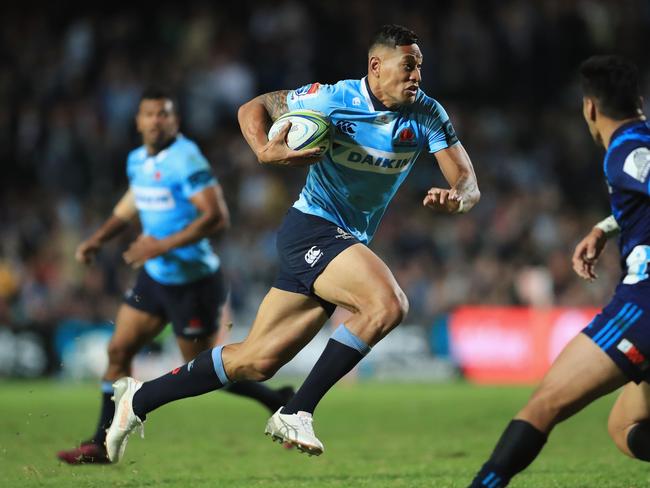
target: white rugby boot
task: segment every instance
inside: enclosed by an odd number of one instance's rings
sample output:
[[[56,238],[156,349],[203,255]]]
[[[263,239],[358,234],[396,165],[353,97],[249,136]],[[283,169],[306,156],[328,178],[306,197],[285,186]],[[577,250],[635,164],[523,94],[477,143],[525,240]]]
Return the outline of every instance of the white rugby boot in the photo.
[[[132,402],[134,394],[140,389],[143,383],[130,377],[124,377],[113,383],[114,393],[113,399],[115,404],[115,412],[111,426],[107,430],[105,445],[109,460],[113,463],[119,462],[123,455],[127,444],[128,437],[135,429],[139,427],[141,437],[144,438],[143,420],[142,422],[133,411]]]
[[[271,436],[272,440],[278,442],[295,446],[299,451],[318,456],[324,452],[324,447],[320,440],[316,437],[313,428],[313,418],[311,413],[300,411],[295,414],[281,414],[281,407],[267,422],[265,430],[265,434]]]

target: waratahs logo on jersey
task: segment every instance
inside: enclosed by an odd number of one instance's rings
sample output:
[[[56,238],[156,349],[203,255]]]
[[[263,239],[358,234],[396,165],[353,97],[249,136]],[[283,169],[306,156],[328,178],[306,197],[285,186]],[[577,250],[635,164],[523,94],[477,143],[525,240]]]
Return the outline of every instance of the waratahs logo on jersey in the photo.
[[[354,144],[347,144],[339,139],[333,145],[330,150],[331,159],[336,163],[356,170],[387,174],[394,174],[401,173],[409,169],[413,160],[416,155],[416,151],[394,152],[387,152],[368,147],[361,146]]]
[[[394,141],[394,145],[403,146],[417,146],[418,142],[415,131],[410,127],[403,127],[399,132],[397,137]]]
[[[291,100],[294,100],[298,98],[303,99],[309,98],[313,97],[317,95],[320,88],[320,83],[312,83],[299,88],[291,92]]]

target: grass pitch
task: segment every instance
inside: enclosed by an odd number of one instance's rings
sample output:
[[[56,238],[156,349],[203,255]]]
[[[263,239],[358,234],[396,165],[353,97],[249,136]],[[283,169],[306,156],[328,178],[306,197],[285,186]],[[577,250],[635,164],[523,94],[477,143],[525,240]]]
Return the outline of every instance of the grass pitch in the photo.
[[[145,440],[132,435],[122,464],[114,466],[89,466],[73,467],[60,463],[54,455],[57,450],[70,447],[91,434],[96,420],[99,395],[97,386],[60,384],[53,382],[0,382],[0,487],[225,487],[230,488],[355,487],[466,487],[491,450],[503,428],[530,393],[528,388],[478,387],[465,384],[367,384],[338,386],[323,400],[316,415],[315,430],[327,448],[322,457],[311,457],[283,449],[262,434],[268,412],[253,402],[223,393],[215,393],[165,406],[148,417]],[[606,419],[613,400],[611,396],[601,400],[556,429],[539,459],[524,473],[515,478],[511,487],[595,487],[638,488],[650,486],[649,465],[629,459],[618,452],[606,434]]]

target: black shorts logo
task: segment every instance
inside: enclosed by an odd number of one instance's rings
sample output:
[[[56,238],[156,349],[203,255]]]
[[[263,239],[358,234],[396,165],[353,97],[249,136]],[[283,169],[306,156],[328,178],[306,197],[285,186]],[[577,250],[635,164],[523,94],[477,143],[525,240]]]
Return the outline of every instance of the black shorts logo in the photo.
[[[354,239],[354,236],[348,232],[345,231],[339,227],[337,227],[337,235],[334,237],[337,239],[344,239],[342,240]]]
[[[323,251],[316,246],[312,246],[305,254],[304,257],[305,260],[312,268],[316,263],[323,255]]]

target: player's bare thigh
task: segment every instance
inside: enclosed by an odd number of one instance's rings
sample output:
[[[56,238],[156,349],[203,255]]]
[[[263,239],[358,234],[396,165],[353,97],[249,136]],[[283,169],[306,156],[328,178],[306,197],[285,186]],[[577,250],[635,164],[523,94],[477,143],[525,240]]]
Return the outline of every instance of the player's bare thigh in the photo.
[[[246,339],[241,343],[225,346],[222,353],[225,371],[231,380],[264,380],[269,378],[283,365],[293,358],[320,330],[328,317],[322,306],[312,297],[275,288],[271,288],[261,303],[252,327]]]
[[[342,252],[331,261],[314,283],[314,291],[319,297],[343,307],[353,313],[345,323],[346,327],[371,346],[383,338],[391,329],[402,321],[408,311],[408,301],[387,265],[367,247],[361,244],[355,244]]]
[[[617,399],[610,413],[608,421],[608,430],[610,435],[619,449],[627,455],[631,457],[635,457],[630,451],[628,445],[627,438],[631,428],[640,422],[650,420],[650,385],[644,382],[637,384],[630,382],[623,389]]]
[[[127,304],[122,304],[118,310],[114,332],[108,347],[109,363],[105,378],[111,380],[130,374],[131,361],[134,355],[146,344],[159,334],[166,324],[163,318],[134,308]]]
[[[599,397],[611,392],[628,382],[628,380],[616,365],[589,337],[580,333],[567,345],[555,361],[526,405],[515,417],[529,422],[542,431],[548,433],[554,425],[571,416]]]

